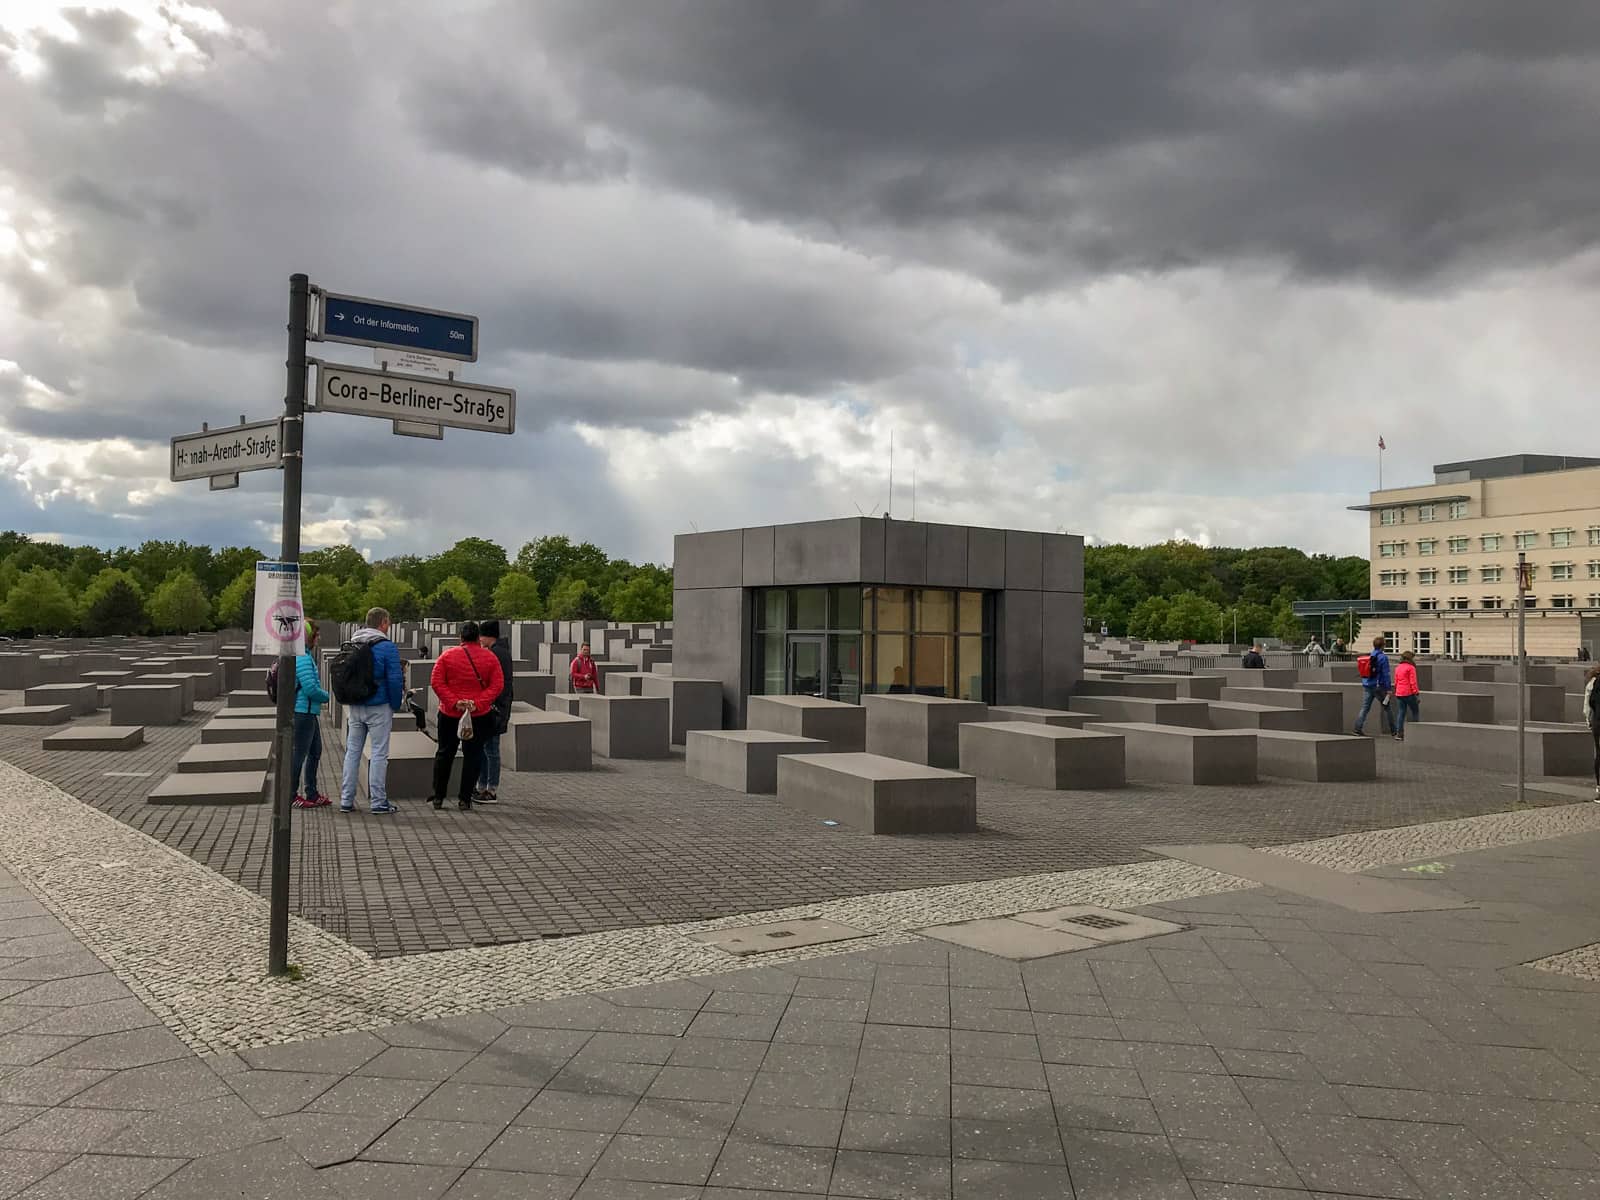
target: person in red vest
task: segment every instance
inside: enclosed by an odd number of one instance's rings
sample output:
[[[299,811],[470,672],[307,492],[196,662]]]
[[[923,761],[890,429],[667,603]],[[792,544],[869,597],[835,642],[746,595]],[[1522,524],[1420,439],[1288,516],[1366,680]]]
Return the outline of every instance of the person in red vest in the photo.
[[[494,719],[491,708],[504,687],[503,671],[494,654],[478,645],[480,632],[477,622],[466,621],[461,628],[461,643],[442,654],[433,667],[429,684],[439,699],[438,734],[430,801],[435,809],[442,808],[457,747],[462,749],[463,761],[457,807],[465,811],[472,808],[472,792],[481,772],[484,736],[489,733]],[[486,723],[482,734],[474,732],[464,739],[461,735],[462,717],[469,715]]]
[[[579,648],[578,656],[572,660],[569,670],[570,690],[575,693],[596,693],[598,689],[598,669],[590,654],[590,645],[584,642]]]

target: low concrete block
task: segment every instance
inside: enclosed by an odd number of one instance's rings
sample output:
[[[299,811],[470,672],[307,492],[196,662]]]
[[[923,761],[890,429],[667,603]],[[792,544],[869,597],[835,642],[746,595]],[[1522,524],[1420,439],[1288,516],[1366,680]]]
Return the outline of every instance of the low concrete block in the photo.
[[[579,715],[579,708],[580,702],[588,693],[559,693],[553,692],[545,697],[544,707],[546,711],[562,713],[575,716]]]
[[[271,742],[276,734],[276,719],[257,718],[244,720],[212,720],[201,729],[201,744],[206,745],[247,742]]]
[[[59,704],[67,704],[76,715],[92,715],[98,708],[99,686],[92,682],[50,683],[37,685],[24,690],[24,706],[35,706]]]
[[[1118,735],[1032,722],[997,722],[963,723],[958,730],[960,771],[970,774],[1001,779],[1052,790],[1117,788],[1125,783],[1125,756],[1123,739]]]
[[[826,741],[832,753],[863,753],[866,745],[866,711],[863,706],[808,696],[753,696],[748,699],[746,726],[750,729],[784,733]]]
[[[1372,738],[1314,732],[1264,731],[1257,736],[1258,771],[1265,775],[1321,782],[1338,782],[1371,780],[1376,778],[1376,744]]]
[[[1560,684],[1530,684],[1526,688],[1526,720],[1548,723],[1563,723],[1565,714],[1565,692]],[[1452,691],[1492,696],[1495,704],[1495,720],[1500,723],[1514,723],[1517,715],[1517,697],[1518,685],[1514,682],[1477,682],[1470,680],[1463,680],[1451,685]]]
[[[1434,721],[1406,725],[1404,755],[1409,760],[1473,767],[1508,774],[1516,772],[1516,729],[1514,725],[1482,725]],[[1528,774],[1546,776],[1591,776],[1593,768],[1593,738],[1587,729],[1563,724],[1528,724],[1525,735],[1525,756]]]
[[[80,673],[78,680],[82,683],[91,683],[101,687],[114,686],[133,682],[135,675],[133,671],[105,669]]]
[[[0,655],[0,690],[14,690],[19,691],[44,681],[36,654],[21,652],[9,652]]]
[[[262,719],[271,719],[276,717],[276,708],[272,706],[224,708],[217,711],[212,717],[212,721]]]
[[[248,689],[240,689],[229,693],[224,707],[272,707],[272,702],[263,688],[258,690]]]
[[[177,762],[176,772],[207,774],[267,770],[271,764],[274,748],[271,741],[202,744],[191,746]]]
[[[867,753],[936,767],[955,768],[959,760],[957,730],[962,723],[986,721],[988,713],[987,705],[980,702],[910,694],[864,695],[863,702],[867,717]]]
[[[265,691],[268,667],[246,667],[241,673],[241,687],[245,690]]]
[[[118,751],[133,749],[144,743],[144,726],[120,726],[98,725],[68,728],[46,736],[43,741],[43,750]]]
[[[642,694],[642,683],[645,677],[644,673],[629,671],[607,672],[602,679],[604,694],[614,696],[637,696]]]
[[[1091,717],[1087,714],[1058,709],[1023,706],[989,706],[988,715],[991,722],[1022,722],[1069,728],[1081,729]]]
[[[208,806],[261,804],[266,803],[267,777],[266,771],[242,771],[207,773],[177,773],[170,775],[147,796],[147,803],[154,805],[185,805]]]
[[[513,694],[516,700],[525,701],[536,709],[544,709],[545,698],[555,691],[555,677],[549,672],[526,671],[513,671]]]
[[[392,800],[426,800],[431,796],[433,767],[437,746],[424,732],[413,729],[396,730],[391,736],[385,779],[387,797]],[[458,752],[453,759],[446,800],[453,804],[459,794],[460,778],[464,760]],[[370,797],[371,744],[370,739],[363,747],[361,778],[362,786]]]
[[[1227,687],[1222,689],[1221,701],[1303,710],[1305,714],[1304,723],[1299,727],[1305,731],[1335,734],[1346,732],[1351,727],[1344,722],[1343,702],[1332,693],[1298,688],[1243,688]]]
[[[823,740],[763,730],[690,730],[686,736],[686,772],[692,778],[743,793],[770,794],[777,789],[777,761],[783,754],[828,753],[828,743]]]
[[[1207,701],[1211,729],[1274,730],[1308,732],[1308,713],[1299,707],[1289,708],[1233,701]]]
[[[787,754],[777,757],[777,799],[800,810],[874,834],[956,833],[977,830],[976,779],[971,775],[868,753],[846,754]]]
[[[1076,710],[1091,714],[1091,720],[1180,726],[1199,729],[1209,729],[1210,721],[1206,700],[1170,700],[1116,696],[1074,695],[1072,702]]]
[[[720,730],[722,725],[722,685],[720,681],[686,676],[674,676],[652,672],[641,676],[641,695],[667,697],[671,707],[671,740],[673,745],[685,745],[688,732],[696,730]]]
[[[1414,721],[1450,721],[1473,724],[1493,724],[1495,719],[1495,701],[1493,697],[1467,692],[1424,692],[1419,697],[1419,715]],[[1579,700],[1579,713],[1569,719],[1575,721],[1581,720],[1581,694]],[[1413,720],[1408,719],[1408,729]]]
[[[1085,728],[1122,735],[1125,739],[1126,773],[1129,779],[1145,779],[1196,785],[1235,785],[1257,782],[1257,734],[1246,730],[1214,730],[1139,722],[1119,723],[1091,723]]]
[[[608,758],[627,759],[654,759],[670,757],[670,702],[664,697],[585,695],[579,701],[578,715],[590,721],[593,752]]]
[[[1290,688],[1298,682],[1298,670],[1293,668],[1253,668],[1231,667],[1227,668],[1211,668],[1202,670],[1197,674],[1226,680],[1225,686],[1238,687],[1257,687]]]
[[[174,684],[136,684],[119,686],[113,689],[110,696],[110,723],[116,725],[175,725],[181,723],[184,714],[181,686]]]
[[[195,681],[191,675],[169,672],[149,673],[138,676],[136,680],[137,684],[167,684],[180,687],[182,695],[182,710],[186,715],[194,711],[197,695]]]
[[[501,741],[503,764],[507,769],[519,771],[567,771],[592,769],[591,722],[585,718],[551,711],[514,712]]]

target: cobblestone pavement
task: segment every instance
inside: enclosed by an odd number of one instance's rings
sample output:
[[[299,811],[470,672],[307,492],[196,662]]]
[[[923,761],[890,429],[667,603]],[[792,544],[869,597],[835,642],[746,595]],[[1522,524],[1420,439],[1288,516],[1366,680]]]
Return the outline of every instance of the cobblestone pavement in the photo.
[[[1378,868],[1378,873],[1469,899],[1473,908],[1374,917],[1260,887],[1189,896],[1138,910],[1188,927],[1181,933],[1020,964],[925,939],[197,1059],[157,1021],[33,894],[0,875],[0,1197],[142,1197],[146,1200],[556,1197],[560,1200],[792,1200],[818,1195],[892,1200],[1278,1200],[1314,1196],[1568,1200],[1600,1194],[1600,985],[1519,965],[1600,940],[1599,831]],[[1543,813],[1454,824],[1432,847],[1557,820]],[[1381,854],[1381,838],[1292,848],[1309,861]]]
[[[317,810],[296,814],[292,911],[365,952],[382,957],[701,920],[887,892],[1149,861],[1144,844],[1237,841],[1264,846],[1506,810],[1513,802],[1498,778],[1482,772],[1403,762],[1390,742],[1379,742],[1382,778],[1374,783],[1320,784],[1274,781],[1240,789],[1141,785],[1110,792],[1057,793],[996,781],[979,782],[979,835],[879,838],[843,828],[830,829],[766,796],[746,796],[689,780],[681,762],[597,762],[593,772],[504,774],[500,805],[465,813],[410,802],[395,820]],[[0,728],[0,756],[261,895],[268,889],[268,813],[265,808],[165,808],[143,803],[218,705],[213,701],[182,726],[147,729],[148,744],[132,752],[44,752],[38,728]],[[325,790],[335,794],[342,737],[329,727],[322,773]],[[1529,793],[1534,805],[1564,805],[1567,797]]]

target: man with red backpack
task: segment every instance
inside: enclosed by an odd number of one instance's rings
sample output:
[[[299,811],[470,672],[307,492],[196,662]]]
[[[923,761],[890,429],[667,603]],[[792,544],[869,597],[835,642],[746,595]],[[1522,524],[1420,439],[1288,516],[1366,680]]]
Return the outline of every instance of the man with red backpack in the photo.
[[[1382,724],[1385,732],[1393,733],[1393,719],[1390,708],[1390,699],[1394,686],[1390,663],[1384,649],[1385,640],[1381,635],[1373,638],[1372,653],[1358,657],[1357,666],[1364,691],[1361,709],[1355,723],[1353,732],[1358,736],[1363,736],[1365,722],[1375,700],[1379,703],[1382,714]]]
[[[442,654],[433,667],[429,684],[439,699],[438,734],[430,801],[435,809],[442,808],[457,747],[461,746],[463,757],[457,805],[462,810],[471,810],[473,790],[481,773],[483,738],[472,729],[473,721],[485,721],[483,733],[491,732],[492,707],[504,687],[504,675],[495,655],[479,646],[480,629],[476,622],[468,621],[461,626],[461,643]]]

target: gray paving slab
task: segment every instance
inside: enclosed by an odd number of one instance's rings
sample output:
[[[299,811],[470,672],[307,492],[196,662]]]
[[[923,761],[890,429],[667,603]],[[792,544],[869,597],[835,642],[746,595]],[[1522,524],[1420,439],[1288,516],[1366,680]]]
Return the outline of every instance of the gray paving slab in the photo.
[[[1149,847],[1153,852],[1294,893],[1366,913],[1410,912],[1468,907],[1468,903],[1458,897],[1330,869],[1266,853],[1236,844],[1212,845],[1162,845]]]

